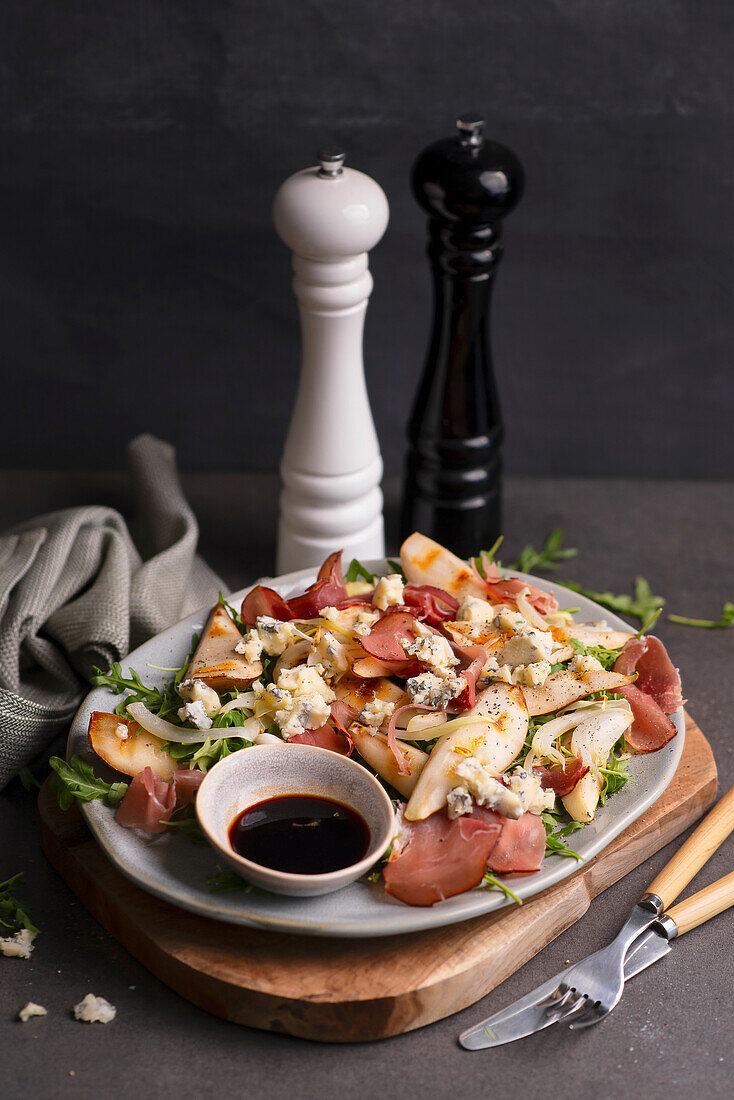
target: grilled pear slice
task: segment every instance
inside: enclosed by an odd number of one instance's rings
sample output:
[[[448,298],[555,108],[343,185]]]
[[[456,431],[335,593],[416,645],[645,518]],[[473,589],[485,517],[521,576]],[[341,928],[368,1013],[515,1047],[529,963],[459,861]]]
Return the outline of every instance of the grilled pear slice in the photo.
[[[609,650],[621,649],[635,634],[627,632],[608,630],[597,630],[572,624],[563,628],[565,633],[585,646],[599,646]]]
[[[467,595],[486,598],[487,592],[466,563],[438,543],[415,531],[402,544],[400,554],[401,562],[408,584],[427,584],[438,587],[460,600]]]
[[[429,757],[425,752],[397,739],[396,744],[408,762],[409,772],[405,775],[400,772],[385,735],[376,733],[369,727],[354,722],[348,731],[359,754],[380,776],[388,782],[404,797],[409,798]]]
[[[393,702],[396,710],[412,701],[409,694],[395,682],[384,677],[365,679],[354,676],[345,676],[333,685],[337,699],[342,700],[360,710],[370,702],[376,699]]]
[[[98,756],[117,771],[132,776],[148,767],[163,780],[169,781],[177,768],[177,762],[162,747],[165,741],[143,730],[135,720],[113,714],[94,711],[90,717],[88,733],[91,747]],[[118,730],[120,726],[127,727],[128,737],[120,737]]]
[[[571,817],[576,821],[587,823],[593,820],[603,784],[603,780],[600,774],[589,771],[581,778],[571,792],[562,798],[564,806]]]
[[[242,636],[237,626],[222,603],[218,603],[211,612],[186,674],[187,678],[196,679],[219,692],[239,691],[248,687],[262,672],[261,661],[250,663],[241,655],[235,652],[235,645],[241,640]]]
[[[618,688],[633,682],[636,678],[636,673],[629,676],[605,670],[601,670],[584,673],[574,673],[566,669],[550,675],[542,686],[521,688],[530,716],[541,715],[554,712],[588,695],[601,691],[614,691]]]
[[[408,820],[421,820],[445,806],[448,793],[458,783],[453,771],[456,764],[466,757],[474,757],[493,774],[499,775],[509,767],[523,748],[528,730],[528,711],[522,691],[516,686],[498,681],[480,693],[473,708],[461,717],[465,719],[476,718],[476,722],[470,722],[441,738],[434,747],[409,800],[405,815]]]

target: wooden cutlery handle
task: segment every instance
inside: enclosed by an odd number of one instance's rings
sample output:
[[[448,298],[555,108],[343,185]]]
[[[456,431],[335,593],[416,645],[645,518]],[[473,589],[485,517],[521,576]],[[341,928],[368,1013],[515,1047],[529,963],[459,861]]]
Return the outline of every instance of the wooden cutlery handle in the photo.
[[[704,865],[713,853],[734,829],[734,785],[719,801],[648,887],[648,893],[655,894],[661,898],[666,910]]]
[[[734,870],[727,875],[671,908],[666,915],[674,921],[677,927],[679,936],[709,920],[734,904]]]

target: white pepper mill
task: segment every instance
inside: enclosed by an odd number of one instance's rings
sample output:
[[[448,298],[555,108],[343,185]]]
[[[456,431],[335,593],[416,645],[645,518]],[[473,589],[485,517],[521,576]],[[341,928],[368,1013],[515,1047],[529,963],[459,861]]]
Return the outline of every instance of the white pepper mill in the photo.
[[[383,236],[389,217],[387,198],[375,180],[358,171],[343,167],[344,153],[331,151],[318,154],[319,165],[296,173],[283,183],[274,199],[273,214],[276,232],[293,253],[294,291],[299,304],[302,338],[302,365],[298,393],[281,464],[282,482],[277,558],[278,573],[320,564],[334,550],[343,548],[345,559],[384,557],[383,499],[380,484],[383,467],[365,383],[363,357],[363,329],[367,303],[373,285],[367,254]]]

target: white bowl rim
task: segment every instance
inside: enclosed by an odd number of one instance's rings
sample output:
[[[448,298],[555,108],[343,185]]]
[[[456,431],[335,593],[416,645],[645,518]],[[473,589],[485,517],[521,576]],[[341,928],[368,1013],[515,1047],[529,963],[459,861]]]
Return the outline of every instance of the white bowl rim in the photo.
[[[384,787],[366,768],[349,758],[319,746],[293,744],[284,741],[283,745],[269,744],[255,745],[238,750],[219,761],[207,772],[199,787],[195,804],[196,815],[203,832],[212,846],[227,856],[228,860],[260,875],[271,877],[273,881],[320,885],[335,881],[347,874],[355,878],[369,870],[382,856],[389,845],[394,834],[395,812],[391,799]],[[265,750],[267,755],[278,755],[284,752],[307,750],[312,761],[314,749],[331,769],[346,766],[359,769],[360,780],[371,781],[379,792],[384,805],[389,809],[389,822],[383,844],[380,839],[373,852],[366,855],[360,860],[329,872],[310,874],[284,872],[250,860],[236,852],[230,844],[223,842],[206,821],[200,807],[201,794],[208,780],[229,763],[229,767],[245,753],[252,754],[254,750]],[[372,837],[372,828],[364,814],[345,797],[343,804],[361,815]],[[290,790],[283,793],[297,793]],[[369,848],[373,848],[372,839]],[[252,760],[252,755],[245,759]]]

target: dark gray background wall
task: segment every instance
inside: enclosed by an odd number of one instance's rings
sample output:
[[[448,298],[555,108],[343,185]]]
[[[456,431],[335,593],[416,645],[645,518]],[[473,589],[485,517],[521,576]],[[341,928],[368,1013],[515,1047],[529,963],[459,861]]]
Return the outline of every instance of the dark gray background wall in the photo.
[[[271,229],[270,202],[281,179],[312,161],[318,144],[336,137],[348,148],[350,164],[374,175],[389,194],[392,224],[372,260],[376,286],[367,319],[367,377],[388,470],[400,469],[404,427],[427,341],[430,305],[423,218],[408,191],[409,166],[423,144],[451,132],[457,111],[482,110],[491,136],[514,147],[527,166],[526,198],[506,226],[506,252],[494,302],[494,348],[508,426],[507,464],[514,471],[734,476],[733,404],[734,286],[734,10],[728,0],[489,0],[475,4],[429,0],[281,0],[255,3],[232,0],[97,0],[6,0],[0,15],[0,307],[1,331],[0,465],[5,466],[117,466],[127,438],[146,428],[173,440],[188,468],[272,469],[278,460],[297,378],[298,330],[286,252]]]

